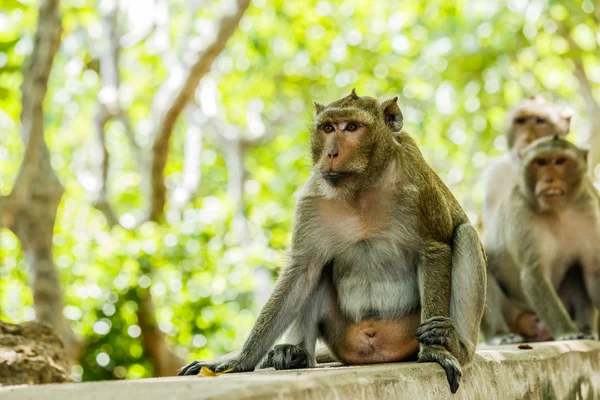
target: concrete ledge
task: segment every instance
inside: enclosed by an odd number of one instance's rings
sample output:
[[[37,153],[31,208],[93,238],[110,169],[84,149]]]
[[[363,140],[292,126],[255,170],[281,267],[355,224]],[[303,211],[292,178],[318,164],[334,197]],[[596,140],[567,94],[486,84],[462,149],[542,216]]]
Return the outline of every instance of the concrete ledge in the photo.
[[[600,399],[600,341],[569,341],[532,344],[533,350],[522,350],[513,345],[481,348],[474,362],[463,371],[463,382],[455,396],[450,393],[443,370],[435,364],[401,363],[351,367],[331,365],[314,369],[287,371],[266,370],[242,374],[228,374],[217,377],[175,377],[137,380],[30,386],[17,386],[0,388],[0,399],[7,400],[87,399],[92,400],[123,399],[157,400],[202,399],[385,399],[470,399],[474,400],[541,399]]]

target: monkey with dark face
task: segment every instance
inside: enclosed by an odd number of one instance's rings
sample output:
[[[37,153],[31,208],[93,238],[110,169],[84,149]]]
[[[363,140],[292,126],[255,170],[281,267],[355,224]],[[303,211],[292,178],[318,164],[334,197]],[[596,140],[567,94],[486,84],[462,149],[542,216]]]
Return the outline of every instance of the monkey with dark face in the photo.
[[[600,306],[600,249],[597,244],[600,237],[600,197],[586,173],[587,152],[557,136],[539,138],[520,152],[520,167],[518,181],[509,196],[500,203],[499,216],[504,222],[484,236],[484,245],[488,259],[489,272],[500,287],[489,291],[482,327],[486,337],[500,333],[495,316],[500,315],[505,304],[497,295],[501,291],[511,303],[517,304],[520,309],[533,313],[539,317],[553,338],[558,340],[588,338],[592,337],[582,332],[592,326],[593,313],[573,315],[578,320],[576,325],[556,291],[566,282],[582,293],[578,298],[591,303],[580,308],[584,310]],[[570,273],[574,266],[580,269],[582,277],[578,282]],[[567,294],[566,302],[572,305],[572,299]]]
[[[339,361],[352,365],[417,359],[421,362],[437,362],[445,370],[452,393],[457,391],[461,377],[461,366],[472,360],[485,301],[485,256],[476,231],[449,190],[424,160],[413,139],[402,130],[403,118],[395,98],[382,102],[367,96],[359,97],[353,90],[350,95],[327,105],[316,104],[311,143],[313,167],[309,179],[297,194],[297,202],[289,262],[283,269],[272,294],[260,314],[241,352],[233,353],[213,362],[196,361],[183,368],[179,375],[196,375],[203,365],[215,370],[252,371],[269,352],[270,363],[277,368],[294,368],[315,366],[315,341],[320,337]],[[279,345],[268,352],[290,325],[289,344]]]

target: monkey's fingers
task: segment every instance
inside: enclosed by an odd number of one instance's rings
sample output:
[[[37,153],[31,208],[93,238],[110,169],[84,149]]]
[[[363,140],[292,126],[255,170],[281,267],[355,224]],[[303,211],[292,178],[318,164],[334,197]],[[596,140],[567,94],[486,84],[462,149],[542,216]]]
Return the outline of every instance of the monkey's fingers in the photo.
[[[440,345],[445,346],[455,338],[455,331],[456,329],[454,323],[451,318],[438,316],[430,318],[423,322],[416,331],[415,335],[418,342],[427,345]]]
[[[202,367],[206,365],[206,364],[199,361],[193,361],[193,362],[185,366],[178,372],[178,376],[197,375]]]

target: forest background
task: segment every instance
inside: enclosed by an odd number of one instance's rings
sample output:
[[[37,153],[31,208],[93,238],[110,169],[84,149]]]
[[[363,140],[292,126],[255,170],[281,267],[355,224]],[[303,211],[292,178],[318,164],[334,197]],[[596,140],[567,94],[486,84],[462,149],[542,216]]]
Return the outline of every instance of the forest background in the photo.
[[[75,380],[123,379],[171,374],[187,360],[212,358],[240,347],[276,278],[290,240],[295,191],[309,175],[308,124],[312,115],[312,100],[331,101],[356,89],[360,95],[399,96],[407,130],[418,142],[426,159],[449,186],[476,225],[481,205],[480,173],[490,160],[507,149],[503,133],[506,111],[527,96],[538,95],[574,108],[573,141],[591,148],[591,172],[599,178],[600,100],[600,1],[482,0],[381,1],[153,0],[2,0],[0,7],[0,320],[16,323],[36,318],[55,326],[75,363],[71,372]]]

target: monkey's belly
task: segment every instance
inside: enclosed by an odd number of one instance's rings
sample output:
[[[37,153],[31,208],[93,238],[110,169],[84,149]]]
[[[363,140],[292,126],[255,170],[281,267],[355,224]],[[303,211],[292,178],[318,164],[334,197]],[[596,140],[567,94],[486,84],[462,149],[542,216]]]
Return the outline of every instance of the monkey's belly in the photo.
[[[340,360],[352,364],[362,364],[392,362],[404,360],[416,354],[419,348],[415,335],[416,330],[420,324],[420,312],[416,312],[395,320],[364,320],[357,323],[349,323],[343,342],[336,351]]]

